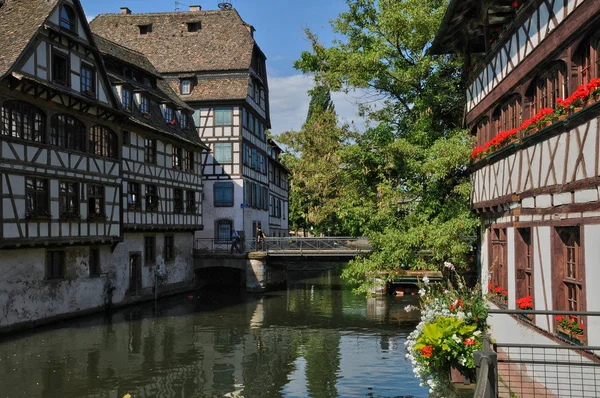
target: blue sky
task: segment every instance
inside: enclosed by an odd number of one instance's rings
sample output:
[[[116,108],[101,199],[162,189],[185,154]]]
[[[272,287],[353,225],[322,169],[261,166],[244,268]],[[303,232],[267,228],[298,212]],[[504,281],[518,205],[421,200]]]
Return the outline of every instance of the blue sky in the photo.
[[[255,38],[261,48],[266,55],[269,77],[272,129],[275,134],[291,129],[299,129],[306,116],[309,99],[305,92],[311,87],[312,81],[311,76],[304,76],[293,69],[293,63],[299,56],[301,52],[310,48],[304,34],[304,29],[308,27],[318,34],[323,43],[329,44],[334,37],[329,22],[346,9],[345,0],[230,0],[246,22],[251,24],[256,28]],[[101,0],[80,0],[89,19],[101,13],[118,13],[120,8],[124,6],[129,7],[133,13],[175,11],[175,0]],[[335,93],[333,97],[339,117],[347,122],[354,121],[361,124],[356,111],[354,96]],[[183,12],[191,5],[201,5],[204,10],[216,9],[220,0],[187,0],[178,6]]]

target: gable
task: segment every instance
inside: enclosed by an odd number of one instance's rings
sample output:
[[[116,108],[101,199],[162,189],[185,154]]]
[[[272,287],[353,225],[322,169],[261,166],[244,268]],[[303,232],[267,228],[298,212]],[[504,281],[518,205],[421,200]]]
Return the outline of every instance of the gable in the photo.
[[[12,65],[7,61],[5,75],[12,71],[28,79],[72,95],[79,95],[88,103],[97,101],[106,106],[119,109],[102,61],[100,53],[95,43],[79,0],[48,1],[44,0],[28,0],[27,4],[34,10],[38,10],[36,22],[37,29],[33,32],[24,28],[13,26],[17,31],[26,31],[31,33],[30,37],[21,40],[21,45],[25,43],[19,54],[13,57]],[[5,13],[0,8],[0,28],[11,24],[8,20],[14,12],[27,12],[20,5],[25,2],[14,0],[8,0],[7,5],[15,7],[11,12]],[[45,8],[42,5],[50,3],[54,6]]]

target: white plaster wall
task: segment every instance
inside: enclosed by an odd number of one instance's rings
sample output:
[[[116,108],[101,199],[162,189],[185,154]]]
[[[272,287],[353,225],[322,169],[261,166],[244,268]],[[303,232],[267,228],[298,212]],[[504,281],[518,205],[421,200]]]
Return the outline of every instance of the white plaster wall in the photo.
[[[89,247],[69,247],[65,249],[66,275],[65,279],[46,281],[45,265],[46,249],[30,249],[4,250],[0,251],[0,311],[0,327],[23,322],[50,317],[76,311],[94,308],[104,305],[104,287],[106,279],[105,275],[98,277],[89,277]],[[102,264],[108,263],[109,247],[101,247],[100,252]]]
[[[489,268],[489,262],[488,243],[489,235],[484,225],[481,225],[481,242],[479,251],[480,255],[479,262],[480,260],[481,280],[481,284],[482,292],[485,296],[488,292],[488,284],[490,279]]]
[[[537,381],[559,397],[567,396],[588,397],[596,397],[596,391],[582,387],[582,374],[586,385],[595,384],[600,386],[600,373],[594,371],[595,367],[572,365],[568,367],[549,364],[545,365],[538,364],[534,366],[527,364],[522,364],[518,367],[524,375]],[[501,344],[513,344],[524,345],[529,344],[559,346],[557,342],[526,326],[509,315],[495,314],[488,317],[490,328],[491,337]],[[588,363],[592,361],[581,356],[574,350],[526,349],[519,354],[518,350],[504,350],[512,360],[528,360],[546,358],[551,361],[555,360],[576,363]],[[567,373],[571,377],[560,377]],[[543,317],[552,318],[545,315]]]
[[[597,263],[600,259],[600,244],[598,244],[600,236],[600,225],[586,225],[584,228],[585,250],[584,255],[585,262],[586,289],[586,297],[587,311],[600,311],[600,289],[597,288],[600,284],[600,268]],[[600,317],[588,317],[587,321],[588,333],[588,345],[595,346],[600,346]]]
[[[507,287],[509,295],[508,296],[508,308],[514,309],[516,305],[516,270],[515,247],[515,228],[507,228],[507,247],[508,257],[507,261],[508,287]]]
[[[532,243],[534,270],[534,286],[535,294],[534,301],[536,310],[552,310],[552,279],[551,246],[551,227],[534,227],[532,235]],[[552,321],[544,315],[536,315],[536,325],[547,330],[551,330]]]
[[[142,289],[154,287],[154,267],[164,267],[167,274],[167,279],[163,284],[170,284],[193,280],[194,276],[193,253],[193,233],[145,233],[139,233],[125,233],[123,242],[118,245],[112,254],[110,260],[114,274],[110,276],[114,281],[115,290],[113,294],[113,303],[118,303],[124,300],[129,286],[129,263],[130,255],[137,253],[142,256]],[[155,236],[156,263],[146,264],[144,257],[144,240],[146,236]],[[165,263],[164,258],[164,235],[173,235],[175,243],[175,259]]]

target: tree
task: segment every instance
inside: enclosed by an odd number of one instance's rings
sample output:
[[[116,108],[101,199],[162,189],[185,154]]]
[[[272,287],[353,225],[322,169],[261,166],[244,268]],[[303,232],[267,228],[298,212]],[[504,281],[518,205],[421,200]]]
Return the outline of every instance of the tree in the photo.
[[[308,92],[311,98],[309,105],[306,122],[310,120],[313,115],[321,114],[329,110],[334,111],[334,105],[331,99],[330,89],[322,85],[318,85]]]
[[[307,35],[312,44],[312,51],[303,53],[294,66],[304,72],[314,74],[318,83],[336,90],[367,89],[383,98],[383,106],[375,110],[366,105],[361,108],[376,124],[337,151],[339,162],[335,181],[338,185],[335,197],[328,196],[329,203],[320,206],[334,208],[342,225],[340,229],[368,235],[375,249],[370,256],[354,260],[343,274],[346,278],[361,285],[361,290],[366,290],[375,273],[382,276],[401,269],[437,269],[446,260],[464,268],[468,265],[467,257],[472,248],[469,240],[474,236],[479,221],[469,210],[470,184],[467,171],[471,141],[461,125],[465,101],[461,69],[461,59],[457,56],[431,56],[427,51],[440,24],[448,0],[346,0],[349,9],[332,22],[333,30],[343,37],[328,48],[319,43],[317,36],[307,30]]]

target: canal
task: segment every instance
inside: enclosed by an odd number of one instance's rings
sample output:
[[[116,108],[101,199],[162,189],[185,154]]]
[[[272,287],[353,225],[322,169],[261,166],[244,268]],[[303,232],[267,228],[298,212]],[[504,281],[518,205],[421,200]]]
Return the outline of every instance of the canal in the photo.
[[[0,397],[79,397],[122,398],[126,393],[136,397],[330,397],[428,397],[427,390],[421,387],[405,357],[404,340],[416,324],[415,314],[403,312],[406,305],[415,303],[414,299],[386,298],[370,299],[352,294],[351,290],[342,284],[337,271],[328,271],[320,274],[292,273],[287,289],[263,295],[250,295],[239,291],[207,290],[188,296],[176,296],[160,302],[123,309],[108,316],[103,314],[68,322],[0,340]]]

